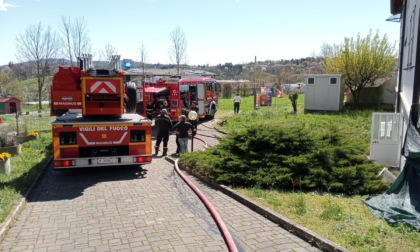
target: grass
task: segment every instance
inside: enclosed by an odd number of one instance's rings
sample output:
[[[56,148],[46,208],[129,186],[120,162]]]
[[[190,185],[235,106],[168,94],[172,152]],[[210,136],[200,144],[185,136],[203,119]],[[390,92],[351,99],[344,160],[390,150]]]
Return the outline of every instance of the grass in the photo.
[[[326,238],[352,251],[417,251],[420,246],[420,236],[418,232],[405,225],[395,226],[390,226],[384,221],[375,217],[361,200],[366,196],[360,196],[346,197],[339,195],[293,192],[283,192],[271,190],[265,190],[257,188],[236,188],[235,190],[248,197],[256,201],[260,204],[271,209]]]
[[[0,126],[0,131],[16,131],[19,126],[19,132],[37,131],[46,130],[51,130],[51,123],[56,117],[50,117],[49,112],[46,112],[42,114],[39,114],[35,112],[30,112],[30,114],[23,113],[17,117],[11,114],[5,115],[1,115],[3,122]]]
[[[36,111],[36,106],[25,106],[24,104],[22,114],[17,117],[13,114],[5,115],[1,115],[3,123],[0,124],[0,133],[14,133],[19,127],[19,133],[36,131],[39,135],[38,139],[27,142],[22,145],[22,152],[20,155],[11,157],[11,175],[0,174],[0,223],[2,223],[19,200],[27,191],[33,183],[37,176],[48,160],[51,155],[51,144],[52,140],[51,133],[51,123],[55,117],[50,117],[48,112],[39,115]]]
[[[22,144],[22,153],[19,155],[11,157],[11,175],[0,174],[0,223],[2,223],[17,203],[21,197],[25,195],[27,191],[34,181],[39,173],[48,161],[51,154],[51,145],[52,139],[51,132],[41,132],[37,140],[33,140]]]
[[[342,195],[322,194],[314,192],[305,193],[301,192],[288,192],[273,190],[265,190],[257,186],[250,188],[234,188],[239,192],[286,217],[328,239],[353,251],[419,251],[420,245],[420,236],[419,232],[406,225],[391,226],[381,219],[376,218],[362,201],[366,196],[362,195],[347,197]],[[304,95],[299,95],[298,102],[298,113],[294,114],[291,102],[286,95],[284,98],[273,98],[273,106],[265,107],[254,110],[253,103],[253,97],[243,97],[239,115],[233,114],[233,99],[222,99],[219,103],[219,109],[216,119],[228,121],[224,126],[217,126],[225,131],[234,131],[251,123],[260,124],[262,128],[267,124],[287,123],[298,126],[303,125],[314,130],[322,130],[334,128],[348,132],[349,141],[354,141],[361,145],[367,154],[369,149],[371,120],[372,110],[344,110],[338,113],[303,113]]]

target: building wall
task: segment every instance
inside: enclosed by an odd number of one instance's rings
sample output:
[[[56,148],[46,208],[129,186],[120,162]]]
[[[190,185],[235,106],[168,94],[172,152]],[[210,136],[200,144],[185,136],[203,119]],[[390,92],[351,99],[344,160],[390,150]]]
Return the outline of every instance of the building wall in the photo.
[[[11,103],[16,103],[16,108],[17,112],[20,112],[21,110],[21,102],[17,99],[13,98],[5,102],[0,103],[0,114],[8,114],[12,113],[11,108]]]
[[[420,64],[420,59],[419,55],[420,51],[419,46],[419,34],[420,12],[420,0],[406,0],[402,10],[400,22],[400,48],[399,55],[400,59],[399,70],[399,75],[397,101],[397,111],[403,114],[403,134],[401,137],[402,144],[405,137],[406,128],[407,128],[409,121],[409,116],[412,104],[419,102],[420,82],[420,68],[416,69],[416,65]],[[405,162],[405,158],[401,156],[400,169],[404,168]]]
[[[416,64],[418,60],[416,56],[417,56],[419,30],[420,12],[420,0],[407,0],[406,2],[405,11],[403,11],[401,19],[400,55],[401,59],[399,69],[400,73],[399,87],[399,111],[404,113],[404,115],[407,119],[413,101],[416,78],[417,80],[420,76],[416,76]]]

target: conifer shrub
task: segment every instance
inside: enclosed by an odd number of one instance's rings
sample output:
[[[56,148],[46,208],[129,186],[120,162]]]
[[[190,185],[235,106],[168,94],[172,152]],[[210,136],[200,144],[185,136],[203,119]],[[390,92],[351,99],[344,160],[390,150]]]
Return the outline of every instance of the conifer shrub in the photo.
[[[371,194],[383,192],[388,187],[377,175],[383,167],[375,164],[367,158],[361,145],[356,142],[350,141],[345,131],[341,130],[335,125],[326,126],[322,129],[316,130],[294,124],[281,124],[279,125],[250,125],[241,130],[234,131],[220,140],[219,144],[202,152],[189,153],[181,157],[180,162],[181,166],[186,167],[200,173],[213,182],[235,186],[251,187],[257,185],[263,188],[294,190],[313,190],[337,193],[354,194]]]

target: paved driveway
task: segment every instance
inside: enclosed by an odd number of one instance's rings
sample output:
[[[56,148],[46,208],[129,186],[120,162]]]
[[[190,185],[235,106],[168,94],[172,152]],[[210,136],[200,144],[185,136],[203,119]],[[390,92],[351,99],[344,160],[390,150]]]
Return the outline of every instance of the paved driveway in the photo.
[[[26,206],[0,245],[0,251],[180,251],[228,251],[211,216],[197,197],[174,171],[172,164],[160,157],[156,157],[152,164],[144,166],[142,170],[137,167],[126,167],[86,169],[60,172],[53,171],[49,168],[30,195]],[[214,205],[225,222],[240,251],[318,251],[317,249],[223,194],[196,181],[195,182]],[[217,142],[213,137],[214,131],[200,125],[198,137],[205,138],[213,145]],[[171,136],[169,154],[175,151],[174,137]],[[203,144],[195,140],[195,149],[203,148]]]

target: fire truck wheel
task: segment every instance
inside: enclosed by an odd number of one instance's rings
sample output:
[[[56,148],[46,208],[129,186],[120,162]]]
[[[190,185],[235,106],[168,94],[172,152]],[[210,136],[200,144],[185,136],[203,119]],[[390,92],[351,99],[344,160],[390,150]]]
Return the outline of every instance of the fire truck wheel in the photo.
[[[129,113],[135,113],[136,111],[136,103],[137,93],[135,83],[131,82],[130,82],[128,83],[127,84],[127,91],[128,101],[126,105],[126,112]]]

